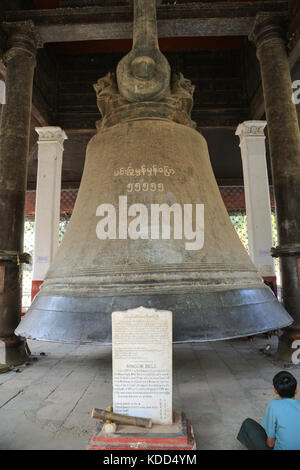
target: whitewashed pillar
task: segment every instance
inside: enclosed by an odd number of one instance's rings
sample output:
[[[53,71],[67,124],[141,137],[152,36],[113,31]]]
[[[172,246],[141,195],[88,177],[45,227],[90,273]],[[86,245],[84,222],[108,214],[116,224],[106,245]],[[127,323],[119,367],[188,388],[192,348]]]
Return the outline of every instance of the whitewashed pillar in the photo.
[[[249,254],[258,271],[263,278],[268,281],[275,282],[274,287],[276,287],[276,282],[274,261],[270,254],[270,251],[273,244],[272,235],[271,211],[269,185],[266,160],[266,153],[264,129],[266,125],[266,121],[245,121],[238,126],[236,132],[240,139],[240,144],[242,160],[246,206],[248,232]]]
[[[64,141],[67,137],[64,131],[59,127],[43,127],[35,129],[39,135],[38,146],[38,166],[35,211],[35,230],[34,253],[33,271],[32,294],[32,298],[36,295],[52,261],[59,244],[59,231],[60,209],[62,159],[63,155],[63,145]]]

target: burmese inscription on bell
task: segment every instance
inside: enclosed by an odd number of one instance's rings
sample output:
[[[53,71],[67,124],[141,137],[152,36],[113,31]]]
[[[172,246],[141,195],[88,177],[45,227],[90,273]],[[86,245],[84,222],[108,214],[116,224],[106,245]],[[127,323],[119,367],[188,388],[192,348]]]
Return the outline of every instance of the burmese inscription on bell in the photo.
[[[154,423],[172,423],[172,312],[140,307],[136,309],[112,313],[113,375],[113,412],[139,417],[151,418]]]

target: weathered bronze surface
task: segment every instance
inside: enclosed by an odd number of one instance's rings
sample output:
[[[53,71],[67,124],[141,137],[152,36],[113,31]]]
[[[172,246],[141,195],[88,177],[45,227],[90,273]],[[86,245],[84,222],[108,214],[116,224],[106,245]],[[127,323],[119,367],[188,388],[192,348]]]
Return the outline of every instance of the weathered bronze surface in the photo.
[[[38,295],[16,332],[26,337],[46,340],[70,342],[111,342],[111,312],[142,306],[172,310],[174,322],[174,341],[205,341],[251,335],[289,325],[292,320],[260,278],[242,245],[228,216],[212,171],[206,141],[195,129],[190,117],[194,87],[181,75],[173,74],[169,81],[158,73],[154,85],[152,81],[162,62],[154,44],[155,54],[149,53],[154,65],[147,59],[148,49],[138,48],[125,59],[126,66],[116,81],[113,73],[99,80],[95,87],[98,105],[103,117],[98,124],[98,131],[88,145],[84,173],[71,221],[60,248]],[[186,204],[204,204],[204,245],[196,250],[187,250],[187,236],[177,237],[173,225],[169,239],[150,237],[148,227],[140,227],[140,234],[135,239],[129,238],[123,223],[132,220],[121,207],[120,196],[128,207],[138,203],[150,210],[152,204],[180,205],[181,209]],[[95,235],[100,218],[99,206],[105,202],[118,209],[115,236],[101,240]],[[136,11],[146,11],[146,4],[154,6],[154,0],[136,0]],[[153,39],[155,22],[150,22],[144,33]],[[146,90],[149,80],[151,94],[146,101],[140,101]],[[132,73],[135,77],[131,83]]]

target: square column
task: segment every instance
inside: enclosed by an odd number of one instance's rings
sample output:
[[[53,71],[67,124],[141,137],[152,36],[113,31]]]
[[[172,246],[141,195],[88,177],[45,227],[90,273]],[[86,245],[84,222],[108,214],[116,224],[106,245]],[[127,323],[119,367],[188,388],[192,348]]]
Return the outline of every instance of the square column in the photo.
[[[248,234],[248,240],[250,257],[257,268],[260,275],[266,280],[274,283],[276,289],[276,282],[274,261],[271,255],[271,249],[273,244],[272,233],[271,211],[269,187],[266,159],[266,153],[264,129],[266,125],[266,121],[245,121],[238,126],[236,133],[240,138],[240,142],[243,170],[246,207]]]
[[[67,137],[64,131],[59,127],[42,127],[35,129],[39,135],[38,146],[38,166],[35,213],[35,232],[33,273],[32,290],[32,300],[37,293],[44,279],[58,247],[59,241],[60,201],[61,191],[61,179],[63,148],[63,142]]]

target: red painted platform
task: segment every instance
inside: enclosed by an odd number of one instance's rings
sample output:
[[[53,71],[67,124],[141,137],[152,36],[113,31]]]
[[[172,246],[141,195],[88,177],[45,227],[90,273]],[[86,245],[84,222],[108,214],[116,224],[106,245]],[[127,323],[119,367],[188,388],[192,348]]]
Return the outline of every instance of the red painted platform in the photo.
[[[99,422],[86,447],[87,450],[178,450],[196,450],[195,440],[191,423],[183,413],[173,413],[173,424],[164,425],[160,424],[153,424],[152,428],[148,429],[134,426],[124,425],[118,425],[116,433],[112,434],[106,434],[102,432],[103,423]]]
[[[278,292],[277,291],[277,280],[276,276],[265,276],[264,275],[263,280],[267,282],[267,284],[272,290],[276,297],[277,297]]]
[[[32,283],[31,296],[31,300],[32,302],[39,291],[41,286],[43,282],[43,280],[33,280]]]

